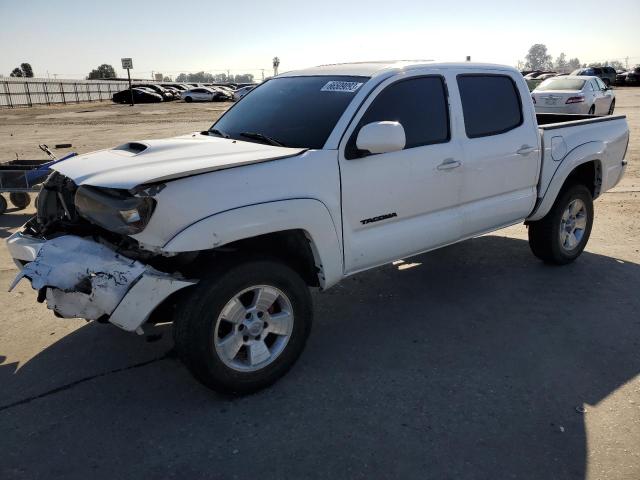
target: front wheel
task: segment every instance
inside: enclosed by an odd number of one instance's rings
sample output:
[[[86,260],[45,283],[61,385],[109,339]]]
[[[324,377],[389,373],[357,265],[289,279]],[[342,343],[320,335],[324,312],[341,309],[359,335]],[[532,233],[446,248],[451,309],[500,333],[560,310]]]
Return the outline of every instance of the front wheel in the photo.
[[[540,220],[529,224],[528,229],[529,242],[532,252],[539,258],[547,263],[562,265],[574,261],[583,251],[588,241],[593,223],[593,202],[591,192],[583,185],[574,185],[562,191],[548,214]]]
[[[193,101],[192,97],[188,96],[186,97],[185,98],[185,102],[190,103]]]
[[[285,374],[301,354],[310,331],[313,314],[310,293],[303,279],[292,269],[280,262],[268,259],[260,259],[242,262],[203,279],[182,302],[177,310],[174,325],[174,338],[178,355],[192,373],[200,382],[218,392],[230,394],[247,394],[268,386]]]

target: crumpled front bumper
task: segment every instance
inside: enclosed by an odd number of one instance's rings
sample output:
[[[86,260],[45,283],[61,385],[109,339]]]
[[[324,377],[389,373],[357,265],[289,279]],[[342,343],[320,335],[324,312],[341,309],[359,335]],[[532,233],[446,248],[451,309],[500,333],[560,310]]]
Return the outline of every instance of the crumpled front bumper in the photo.
[[[121,255],[104,245],[88,239],[72,235],[67,235],[48,240],[40,239],[17,232],[7,240],[8,250],[21,269],[10,287],[11,291],[22,278],[28,278],[33,288],[44,293],[48,307],[62,317],[95,320],[108,317],[109,321],[127,331],[137,331],[161,302],[174,292],[198,282],[194,280],[186,280],[157,270],[136,260]]]

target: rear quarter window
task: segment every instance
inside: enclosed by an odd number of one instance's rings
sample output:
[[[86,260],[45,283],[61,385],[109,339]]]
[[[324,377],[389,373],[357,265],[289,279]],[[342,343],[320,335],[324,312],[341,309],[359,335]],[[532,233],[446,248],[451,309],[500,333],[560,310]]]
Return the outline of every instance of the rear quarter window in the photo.
[[[468,138],[475,138],[505,133],[523,124],[522,105],[520,95],[512,78],[506,75],[486,74],[464,74],[458,76],[457,80],[462,104],[466,134]]]

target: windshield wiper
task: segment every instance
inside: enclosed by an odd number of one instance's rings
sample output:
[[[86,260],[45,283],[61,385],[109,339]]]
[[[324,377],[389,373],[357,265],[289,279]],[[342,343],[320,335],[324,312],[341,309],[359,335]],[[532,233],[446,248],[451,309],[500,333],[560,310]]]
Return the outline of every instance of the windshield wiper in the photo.
[[[217,129],[213,128],[201,133],[206,134],[212,134],[223,137],[224,138],[230,138],[230,135]]]
[[[238,135],[248,138],[261,141],[274,146],[285,147],[283,143],[263,134],[255,132],[243,132]]]

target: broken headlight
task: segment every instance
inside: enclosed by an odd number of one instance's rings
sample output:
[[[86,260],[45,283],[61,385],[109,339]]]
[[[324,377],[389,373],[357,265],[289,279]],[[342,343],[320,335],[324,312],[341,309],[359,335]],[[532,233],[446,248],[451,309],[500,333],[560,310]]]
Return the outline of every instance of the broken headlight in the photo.
[[[156,203],[151,197],[138,197],[134,196],[126,190],[103,188],[88,186],[80,186],[77,190],[75,196],[75,204],[77,212],[83,217],[93,223],[113,232],[128,235],[137,234],[144,230],[152,215]]]

